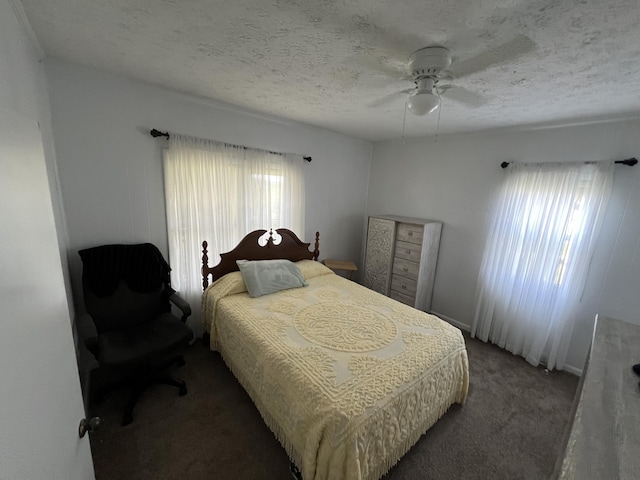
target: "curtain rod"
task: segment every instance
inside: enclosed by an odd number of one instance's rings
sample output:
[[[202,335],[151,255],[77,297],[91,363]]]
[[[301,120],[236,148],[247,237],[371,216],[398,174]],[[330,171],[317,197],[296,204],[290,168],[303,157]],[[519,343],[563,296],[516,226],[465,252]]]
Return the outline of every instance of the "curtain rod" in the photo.
[[[150,135],[155,138],[160,137],[165,137],[168,139],[170,138],[170,134],[167,132],[163,132],[153,128],[154,129],[150,130]],[[310,156],[303,156],[303,159],[308,162],[312,162],[312,157]],[[282,153],[278,152],[268,151],[268,153],[279,155],[285,155]],[[233,146],[242,148],[247,149],[249,149],[249,147],[239,146],[237,145],[233,145]]]
[[[613,163],[617,164],[621,164],[629,166],[633,166],[637,164],[638,160],[634,157],[635,158],[631,158],[624,160],[616,161]],[[500,166],[504,169],[505,168],[511,163],[509,162],[502,162]],[[587,163],[594,163],[592,162],[584,162]]]

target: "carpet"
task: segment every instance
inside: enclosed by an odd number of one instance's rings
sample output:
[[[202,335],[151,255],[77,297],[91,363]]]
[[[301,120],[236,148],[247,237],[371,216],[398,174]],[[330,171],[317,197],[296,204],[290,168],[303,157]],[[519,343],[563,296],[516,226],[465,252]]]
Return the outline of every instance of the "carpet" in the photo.
[[[288,456],[265,425],[250,399],[219,357],[197,342],[185,354],[186,365],[174,371],[175,375],[186,381],[189,391],[185,397],[178,397],[176,389],[164,385],[153,386],[143,394],[134,412],[134,423],[123,428],[119,423],[127,392],[112,392],[100,405],[94,405],[91,414],[100,416],[103,422],[99,430],[90,436],[97,480],[231,479],[264,480],[291,479]],[[454,405],[382,479],[387,480],[414,479],[458,479],[527,480],[548,479],[552,473],[569,419],[579,377],[563,372],[547,372],[544,368],[531,366],[523,359],[492,345],[470,338],[465,333],[470,367],[470,392],[465,405]]]

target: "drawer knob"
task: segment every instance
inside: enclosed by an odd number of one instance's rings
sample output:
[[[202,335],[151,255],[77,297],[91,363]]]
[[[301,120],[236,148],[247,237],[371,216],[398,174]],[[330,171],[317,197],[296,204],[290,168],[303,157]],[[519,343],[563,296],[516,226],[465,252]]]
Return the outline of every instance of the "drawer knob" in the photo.
[[[402,284],[402,288],[405,289],[406,289],[406,284]]]
[[[406,254],[410,254],[411,252],[408,248],[406,251]]]
[[[406,267],[404,267],[403,270],[404,272],[408,272],[408,268]]]
[[[408,236],[411,237],[413,236],[413,232],[409,231],[411,232],[408,232]]]

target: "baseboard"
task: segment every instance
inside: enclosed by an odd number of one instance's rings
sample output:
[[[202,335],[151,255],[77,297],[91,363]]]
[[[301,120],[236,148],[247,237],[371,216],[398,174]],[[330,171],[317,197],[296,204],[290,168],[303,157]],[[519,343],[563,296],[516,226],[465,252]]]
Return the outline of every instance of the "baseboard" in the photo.
[[[428,312],[442,319],[455,326],[461,330],[466,332],[470,332],[471,330],[471,326],[462,323],[454,319],[434,311],[432,311]]]
[[[571,365],[565,364],[563,370],[567,372],[575,375],[579,377],[582,376],[583,370],[583,369],[578,368]]]
[[[471,327],[445,315],[439,313],[434,311],[428,312],[455,326],[461,330],[465,332],[471,332]],[[562,370],[580,377],[584,370],[571,365],[566,364]]]

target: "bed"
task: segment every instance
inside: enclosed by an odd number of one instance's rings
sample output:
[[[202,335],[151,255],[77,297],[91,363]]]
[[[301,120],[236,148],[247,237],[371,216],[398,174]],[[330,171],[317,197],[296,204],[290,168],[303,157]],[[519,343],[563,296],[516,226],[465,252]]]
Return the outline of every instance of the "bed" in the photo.
[[[203,242],[202,274],[203,288],[202,321],[211,349],[218,352],[255,404],[265,422],[279,440],[304,480],[373,480],[382,477],[454,403],[464,403],[468,390],[468,361],[464,340],[459,330],[438,318],[386,297],[338,275],[318,261],[318,233],[313,251],[290,230],[278,229],[276,233],[259,230],[250,233],[231,251],[222,255],[219,265],[208,267],[207,243]],[[307,285],[251,298],[235,260],[285,259],[295,262]],[[215,280],[209,285],[209,274]]]

